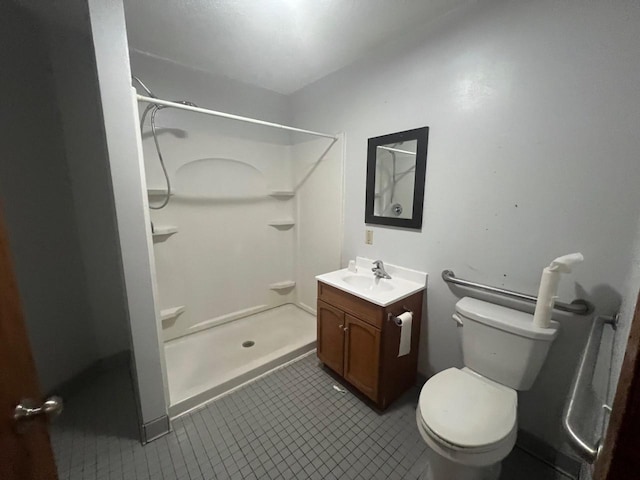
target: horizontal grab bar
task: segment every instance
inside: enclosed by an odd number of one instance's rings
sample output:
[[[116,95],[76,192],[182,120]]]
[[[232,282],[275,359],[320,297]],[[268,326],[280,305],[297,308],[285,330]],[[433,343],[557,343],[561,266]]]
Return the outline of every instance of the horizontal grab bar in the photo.
[[[569,442],[573,449],[583,460],[590,464],[594,463],[599,453],[602,446],[601,438],[593,444],[582,438],[578,433],[573,422],[573,418],[576,408],[577,397],[581,392],[590,387],[597,360],[599,348],[601,341],[605,324],[611,325],[614,330],[617,328],[618,316],[617,314],[613,316],[598,316],[594,319],[587,342],[581,357],[579,365],[571,385],[569,399],[566,405],[563,417],[563,427],[569,438]]]
[[[537,303],[537,297],[530,295],[517,292],[461,279],[456,277],[453,271],[445,269],[442,273],[442,277],[445,282],[475,289],[481,290],[495,294],[509,297],[532,303]],[[578,315],[588,315],[592,313],[594,309],[591,303],[582,299],[576,299],[569,304],[561,302],[555,302],[554,309]]]

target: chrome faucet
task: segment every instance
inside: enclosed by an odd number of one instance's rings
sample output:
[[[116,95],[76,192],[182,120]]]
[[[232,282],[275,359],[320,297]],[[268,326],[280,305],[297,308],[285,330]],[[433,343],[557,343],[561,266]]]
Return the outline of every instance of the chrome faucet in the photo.
[[[385,271],[383,261],[379,260],[377,260],[373,262],[374,268],[372,268],[372,272],[373,272],[376,278],[391,279],[392,277]]]

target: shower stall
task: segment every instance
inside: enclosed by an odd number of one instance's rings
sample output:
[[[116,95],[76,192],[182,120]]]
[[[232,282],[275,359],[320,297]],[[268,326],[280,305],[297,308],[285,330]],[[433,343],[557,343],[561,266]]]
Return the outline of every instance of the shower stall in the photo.
[[[217,111],[211,83],[194,81],[178,69],[167,68],[161,75],[149,65],[150,60],[132,58],[133,70],[146,83],[136,82],[141,131],[155,263],[156,293],[168,384],[170,417],[176,417],[229,390],[315,348],[316,275],[341,267],[343,181],[343,136],[320,133],[259,119]]]

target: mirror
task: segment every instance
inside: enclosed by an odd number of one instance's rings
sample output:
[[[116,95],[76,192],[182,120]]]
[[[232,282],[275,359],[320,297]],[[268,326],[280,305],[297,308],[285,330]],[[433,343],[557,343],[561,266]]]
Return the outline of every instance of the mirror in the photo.
[[[421,229],[422,221],[428,137],[429,127],[415,129],[368,139],[366,207],[365,212],[365,223]]]

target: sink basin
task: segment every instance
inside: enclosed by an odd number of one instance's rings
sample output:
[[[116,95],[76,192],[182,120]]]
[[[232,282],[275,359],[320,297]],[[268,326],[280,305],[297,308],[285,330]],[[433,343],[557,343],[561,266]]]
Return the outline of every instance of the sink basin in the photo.
[[[389,280],[377,278],[372,275],[361,275],[353,274],[343,276],[343,281],[357,289],[368,291],[378,290],[383,291],[389,291],[394,288]]]
[[[343,269],[317,276],[317,280],[375,304],[384,307],[420,291],[426,288],[427,277],[426,273],[389,264],[385,264],[385,269],[392,278],[388,279],[376,278],[371,270],[373,261],[366,258],[356,257],[356,273],[348,269]]]

